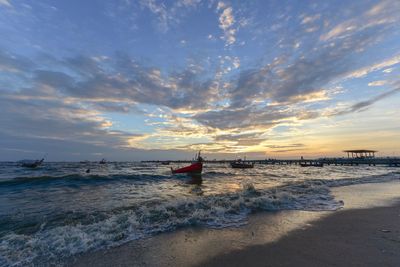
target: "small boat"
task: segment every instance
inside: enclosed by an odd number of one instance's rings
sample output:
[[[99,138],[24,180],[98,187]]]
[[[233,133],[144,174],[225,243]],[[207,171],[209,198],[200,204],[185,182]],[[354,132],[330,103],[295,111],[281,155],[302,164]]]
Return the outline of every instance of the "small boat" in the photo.
[[[322,167],[324,166],[322,162],[310,162],[308,163],[304,162],[299,164],[301,165],[299,166],[304,167]]]
[[[239,159],[235,161],[230,163],[231,167],[234,168],[246,169],[247,168],[254,168],[254,162],[252,163],[243,161],[240,159]]]
[[[203,163],[203,159],[200,155],[200,150],[196,159],[191,165],[177,169],[174,170],[171,166],[171,168],[172,174],[187,173],[201,173],[202,171]]]
[[[39,166],[43,163],[44,159],[43,157],[41,160],[22,160],[18,162],[20,163],[22,167],[33,168],[35,168]]]
[[[197,163],[192,163],[191,165],[177,169],[174,170],[171,166],[171,170],[173,174],[184,173],[201,173],[202,171],[202,163],[200,162],[195,162]]]
[[[162,161],[161,164],[164,165],[168,165],[171,163],[168,161]]]
[[[105,159],[104,158],[98,163],[101,164],[106,164],[107,163]]]

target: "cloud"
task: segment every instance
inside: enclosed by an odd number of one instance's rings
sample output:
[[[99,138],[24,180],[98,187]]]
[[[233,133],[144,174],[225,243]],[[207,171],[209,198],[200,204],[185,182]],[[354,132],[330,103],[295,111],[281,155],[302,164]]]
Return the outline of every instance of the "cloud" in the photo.
[[[240,66],[240,59],[238,57],[234,57],[233,60],[232,65],[233,63],[234,68],[239,68]]]
[[[280,153],[284,153],[296,151],[302,151],[306,149],[306,145],[301,143],[292,143],[294,144],[282,145],[265,145],[266,148],[272,149],[274,149],[269,152]]]
[[[4,52],[5,51],[0,50],[0,71],[9,72],[13,73],[18,72],[28,71],[34,67],[34,64],[30,59],[23,56],[13,54]]]
[[[186,16],[188,11],[197,7],[201,2],[201,0],[181,0],[173,2],[173,4],[166,2],[154,0],[141,0],[140,3],[141,7],[147,9],[155,15],[157,22],[157,27],[161,32],[165,33],[169,31],[171,27],[180,23],[181,18]]]
[[[241,112],[244,107],[255,112],[259,112],[257,106],[278,103],[292,106],[298,103],[308,103],[330,99],[331,90],[322,90],[321,88],[333,82],[337,82],[350,77],[365,75],[371,71],[390,66],[397,63],[397,56],[390,60],[371,66],[360,68],[354,71],[357,67],[358,59],[367,48],[371,47],[386,34],[393,25],[391,20],[385,20],[370,26],[351,31],[329,43],[322,43],[317,40],[315,45],[304,45],[299,52],[299,56],[289,58],[284,55],[275,58],[272,62],[256,67],[244,69],[231,81],[226,89],[229,97],[229,118],[233,119],[229,122],[220,121],[219,125],[228,125],[234,127],[235,112],[238,118],[242,117]],[[303,118],[314,118],[318,115],[318,111],[304,114]],[[202,122],[209,123],[209,119],[204,121],[204,116],[197,116]],[[222,109],[221,113],[226,116],[227,111]],[[250,115],[256,119],[256,115]],[[239,121],[238,125],[243,125]],[[299,114],[298,118],[302,118]]]
[[[236,134],[238,133],[223,134],[215,136],[214,139],[217,142],[226,141],[231,142],[230,147],[245,146],[253,146],[258,145],[263,142],[266,141],[266,138],[260,138],[262,134],[263,133],[257,132],[251,132],[253,133]]]
[[[388,83],[387,82],[386,80],[378,80],[380,81],[376,81],[368,83],[368,86],[382,86]]]
[[[34,72],[34,81],[38,82],[38,83],[52,87],[59,90],[67,90],[71,89],[74,85],[75,81],[71,76],[62,72],[53,71],[47,70],[37,70],[35,71]]]
[[[119,110],[125,111],[127,106],[139,103],[166,106],[175,109],[194,109],[205,108],[209,105],[210,101],[219,98],[215,89],[213,80],[208,78],[204,79],[197,70],[186,69],[172,73],[168,76],[164,76],[159,69],[142,65],[128,57],[112,59],[107,60],[107,62],[98,62],[89,57],[79,56],[58,61],[65,70],[65,72],[42,69],[33,71],[34,81],[39,84],[45,85],[59,93],[76,98],[100,102],[121,101],[120,106],[106,104],[99,107],[104,108],[115,108],[115,111]]]
[[[220,28],[224,30],[225,31],[232,26],[235,21],[234,17],[232,13],[232,7],[228,7],[224,9],[219,18],[220,26]]]
[[[235,19],[233,14],[233,10],[232,7],[223,2],[218,2],[217,9],[217,11],[222,10],[222,11],[219,17],[219,27],[223,30],[224,34],[223,40],[224,39],[225,41],[227,46],[234,44],[236,40],[236,37],[235,37],[237,29],[234,28]]]
[[[91,145],[98,146],[127,147],[126,139],[138,135],[108,129],[111,125],[111,123],[92,110],[82,108],[73,104],[69,104],[58,98],[48,99],[23,99],[13,96],[19,96],[14,94],[8,94],[1,97],[0,102],[5,116],[1,116],[0,123],[3,127],[0,131],[3,135],[8,135],[8,138],[15,137],[35,139],[70,141]]]
[[[296,99],[300,101],[304,99],[304,95],[316,93],[322,87],[331,81],[339,78],[349,71],[351,67],[349,63],[352,59],[355,43],[359,44],[364,42],[368,42],[368,36],[353,37],[354,45],[351,44],[349,40],[339,45],[335,48],[321,48],[319,52],[309,54],[308,57],[302,57],[297,59],[292,63],[284,67],[280,64],[276,65],[272,64],[268,64],[257,69],[251,69],[243,70],[239,75],[235,84],[229,88],[228,92],[231,97],[231,106],[236,107],[242,107],[250,104],[257,99],[272,100],[283,102]]]
[[[400,63],[400,55],[395,55],[395,56],[377,63],[358,69],[347,74],[345,78],[359,78],[364,77],[368,74],[372,72],[376,71],[393,66]],[[390,71],[388,72],[385,70],[388,73],[392,72]]]
[[[166,32],[169,28],[170,20],[174,19],[170,17],[166,9],[165,5],[161,4],[157,4],[156,1],[152,0],[143,0],[140,2],[142,6],[146,7],[153,13],[157,16],[158,22],[159,27],[161,31]]]
[[[258,68],[244,69],[228,83],[226,90],[229,101],[227,106],[221,109],[198,113],[192,117],[202,124],[219,130],[234,129],[247,129],[261,127],[268,129],[283,123],[296,123],[300,120],[314,119],[326,115],[320,108],[311,107],[307,110],[296,105],[329,100],[338,91],[334,89],[320,89],[330,83],[345,79],[354,67],[352,63],[358,55],[357,49],[361,47],[368,47],[384,34],[386,29],[382,27],[382,31],[366,32],[357,32],[337,41],[335,46],[322,46],[303,51],[300,57],[290,61],[290,65],[285,59],[277,59],[271,63],[262,66]],[[370,69],[381,68],[385,66],[392,65],[394,61],[374,66]],[[356,106],[348,112],[357,111],[360,107]],[[369,105],[369,102],[364,104]]]
[[[274,149],[289,148],[302,147],[306,146],[304,144],[300,143],[293,143],[295,144],[283,145],[266,145],[265,147],[271,148]]]
[[[284,153],[298,151],[302,151],[306,150],[303,148],[299,148],[301,149],[290,149],[278,150],[274,150],[270,152],[279,153]]]
[[[100,111],[109,112],[129,113],[130,111],[134,110],[137,112],[138,112],[137,108],[134,107],[134,105],[130,105],[126,103],[105,102],[99,102],[101,103],[95,103],[93,104],[93,108]]]
[[[315,14],[317,15],[309,16],[304,16],[302,19],[301,24],[307,24],[312,23],[319,19],[322,16],[319,14]]]
[[[368,100],[358,102],[347,109],[345,110],[333,113],[332,115],[342,115],[366,110],[368,107],[381,100],[388,97],[400,92],[400,86],[399,88],[395,88],[393,89],[380,94]]]
[[[400,10],[400,3],[397,1],[381,1],[381,2],[371,7],[370,9],[356,17],[342,22],[335,26],[329,31],[321,36],[320,39],[323,41],[328,41],[333,40],[339,38],[344,38],[349,35],[364,31],[381,26],[386,25],[393,24],[399,21],[398,14]]]
[[[193,118],[205,125],[208,126],[219,129],[230,129],[239,128],[254,127],[258,125],[268,128],[272,127],[277,124],[278,121],[292,116],[293,114],[285,110],[281,110],[277,107],[268,107],[259,109],[251,108],[246,108],[231,110],[233,109],[225,109],[218,111],[210,111],[202,113],[196,114]]]
[[[0,5],[2,5],[8,7],[12,7],[8,0],[0,0]]]
[[[368,55],[396,26],[398,5],[383,1],[344,21],[334,21],[354,13],[342,14],[338,17],[325,17],[323,13],[310,13],[300,16],[291,16],[288,11],[276,12],[279,23],[271,24],[269,19],[258,21],[254,12],[236,3],[216,1],[205,4],[216,16],[216,30],[221,32],[225,47],[216,48],[215,43],[203,39],[209,34],[209,40],[219,35],[206,28],[201,34],[204,44],[213,46],[197,48],[190,35],[176,36],[172,31],[162,36],[167,42],[171,40],[185,44],[185,51],[179,51],[179,57],[186,55],[186,49],[195,56],[181,65],[181,60],[158,63],[146,62],[130,55],[137,53],[133,48],[125,53],[108,54],[98,48],[92,50],[99,54],[66,52],[61,56],[45,62],[33,57],[29,58],[0,51],[1,78],[0,89],[11,88],[2,98],[3,105],[10,116],[2,121],[12,129],[24,128],[27,132],[20,138],[59,138],[66,142],[81,142],[91,146],[104,146],[109,143],[116,147],[148,146],[165,148],[184,147],[195,149],[202,146],[215,151],[219,149],[232,152],[263,146],[269,133],[282,126],[305,125],[305,121],[331,115],[332,106],[337,104],[335,87],[347,79],[364,77],[372,72],[380,70],[387,74],[400,60],[398,55],[368,66],[362,65],[368,62]],[[185,0],[173,2],[143,0],[132,4],[138,10],[151,17],[158,30],[165,33],[180,24],[182,18],[203,2],[195,0]],[[118,112],[122,118],[128,114],[137,113],[147,116],[146,129],[152,129],[151,134],[142,135],[115,131],[119,124],[105,117],[108,112]],[[392,94],[388,92],[377,97],[357,103],[334,115],[364,110],[374,103]],[[236,51],[228,47],[237,43],[238,31],[245,37],[258,30],[259,34]],[[369,86],[383,85],[383,78],[377,77],[375,81],[370,78]],[[318,28],[318,32],[304,34],[305,29]],[[297,149],[302,147],[269,148],[278,150]],[[40,129],[39,125],[50,125],[52,129]],[[10,136],[11,132],[4,128],[1,134]],[[201,57],[206,53],[207,60],[194,60]],[[61,124],[70,128],[63,133]],[[19,114],[18,105],[23,106],[20,111],[29,115]],[[154,60],[159,59],[158,55],[150,58]]]
[[[364,109],[369,106],[380,100],[381,100],[394,94],[399,92],[400,90],[400,88],[396,88],[389,91],[383,93],[366,101],[362,101],[355,104],[351,107],[350,112],[358,111],[359,110]]]
[[[391,73],[393,70],[393,68],[389,68],[382,71],[384,73]]]

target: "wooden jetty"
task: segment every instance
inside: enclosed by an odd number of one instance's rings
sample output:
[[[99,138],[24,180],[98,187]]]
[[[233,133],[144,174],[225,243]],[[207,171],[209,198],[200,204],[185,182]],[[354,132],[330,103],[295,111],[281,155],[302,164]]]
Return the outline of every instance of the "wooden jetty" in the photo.
[[[328,166],[332,165],[337,166],[357,166],[362,165],[375,166],[380,165],[392,167],[400,167],[400,157],[375,157],[375,153],[378,151],[370,150],[346,150],[343,152],[347,153],[348,157],[334,158],[304,159],[274,159],[252,160],[247,160],[244,162],[259,164],[282,165],[307,165],[314,166],[323,165]],[[205,160],[204,162],[208,164],[230,164],[236,160]],[[188,163],[193,162],[190,160],[167,160],[172,164]],[[156,161],[141,161],[144,162],[153,163],[157,163],[161,164],[166,161]]]
[[[384,165],[394,167],[400,167],[400,158],[387,157],[389,158],[356,159],[348,158],[331,158],[309,159],[275,159],[253,160],[246,160],[246,162],[258,164],[281,165],[298,165],[302,164],[317,165],[321,163],[324,165],[347,166],[370,165],[368,166]],[[233,160],[205,160],[204,162],[208,164],[229,164],[235,161]],[[193,162],[190,160],[168,160],[172,164],[188,163]],[[141,161],[147,163],[157,163],[162,164],[163,161],[151,161]]]

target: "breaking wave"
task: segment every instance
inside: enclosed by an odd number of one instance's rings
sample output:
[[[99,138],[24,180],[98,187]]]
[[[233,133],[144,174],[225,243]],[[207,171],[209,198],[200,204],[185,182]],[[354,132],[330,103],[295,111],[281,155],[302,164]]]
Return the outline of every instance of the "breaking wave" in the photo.
[[[161,201],[151,201],[103,212],[66,214],[59,222],[55,223],[44,221],[33,230],[29,232],[22,232],[14,231],[6,233],[0,233],[0,266],[16,266],[54,264],[67,257],[87,251],[116,246],[129,241],[142,238],[162,232],[171,231],[181,227],[198,225],[217,228],[224,227],[239,226],[246,223],[249,214],[260,211],[299,210],[319,211],[328,210],[337,210],[343,206],[343,202],[335,199],[331,194],[330,187],[343,186],[355,184],[392,181],[400,178],[399,172],[393,172],[385,175],[336,180],[317,179],[298,182],[291,182],[277,187],[265,189],[258,189],[251,183],[242,183],[242,189],[236,192],[203,196],[201,187],[194,187],[200,194]],[[99,179],[94,176],[86,177],[74,177],[74,179]],[[10,225],[12,221],[2,222]],[[62,177],[61,179],[72,179],[69,177]],[[49,178],[43,177],[39,179],[45,180]]]
[[[45,176],[27,177],[17,177],[12,179],[4,180],[0,180],[0,187],[12,186],[25,185],[33,186],[38,185],[58,183],[62,183],[62,182],[74,184],[79,183],[85,183],[108,182],[116,181],[133,180],[141,180],[148,181],[152,180],[171,179],[171,175],[159,175],[141,174],[119,175],[97,175],[95,174],[91,175],[71,174],[69,175],[54,176],[50,176],[44,175]]]

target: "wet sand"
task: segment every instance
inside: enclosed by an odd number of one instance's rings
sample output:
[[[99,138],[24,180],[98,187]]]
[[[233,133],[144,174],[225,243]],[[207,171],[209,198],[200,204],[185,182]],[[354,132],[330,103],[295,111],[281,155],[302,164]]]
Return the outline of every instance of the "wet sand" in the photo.
[[[198,266],[400,266],[400,204],[393,207],[383,207],[370,209],[350,210],[335,213],[313,224],[310,228],[297,230],[276,242],[263,245],[251,246],[242,250],[231,251],[204,261]]]
[[[144,240],[137,240],[115,248],[87,253],[78,256],[68,261],[66,265],[73,266],[400,266],[400,203],[397,199],[400,195],[400,182],[357,185],[333,189],[335,197],[343,200],[345,204],[343,210],[328,212],[285,211],[255,214],[251,216],[248,224],[238,228],[212,229],[197,227],[181,229],[174,232],[161,234]]]

